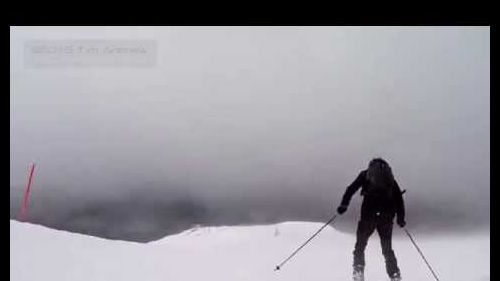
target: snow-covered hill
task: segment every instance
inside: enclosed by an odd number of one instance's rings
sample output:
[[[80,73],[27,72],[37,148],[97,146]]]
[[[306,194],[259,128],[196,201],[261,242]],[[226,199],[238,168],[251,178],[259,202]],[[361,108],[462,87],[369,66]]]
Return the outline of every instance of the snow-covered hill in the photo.
[[[355,237],[327,228],[278,272],[273,268],[320,227],[321,223],[301,222],[290,222],[273,225],[259,226],[206,227],[193,229],[147,244],[109,240],[55,230],[36,225],[10,221],[10,257],[11,281],[90,281],[130,280],[165,281],[197,281],[201,280],[254,281],[295,281],[312,280],[317,281],[350,280],[352,252]],[[490,244],[489,233],[473,235],[449,237],[415,237],[442,281],[490,281]],[[407,237],[403,236],[394,239],[394,248],[400,264],[404,280],[409,281],[434,280],[430,273]],[[366,254],[366,280],[371,281],[386,280],[378,236],[374,234],[369,242]]]

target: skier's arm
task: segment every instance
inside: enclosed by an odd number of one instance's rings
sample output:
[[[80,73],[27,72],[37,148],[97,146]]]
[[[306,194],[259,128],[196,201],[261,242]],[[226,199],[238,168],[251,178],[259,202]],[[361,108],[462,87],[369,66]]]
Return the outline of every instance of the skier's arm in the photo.
[[[404,222],[405,220],[405,209],[403,196],[400,188],[396,181],[395,182],[396,208],[397,220],[400,221]]]
[[[362,185],[366,177],[365,173],[363,170],[352,183],[347,187],[342,199],[341,203],[341,207],[342,206],[347,208],[352,197],[356,192]]]

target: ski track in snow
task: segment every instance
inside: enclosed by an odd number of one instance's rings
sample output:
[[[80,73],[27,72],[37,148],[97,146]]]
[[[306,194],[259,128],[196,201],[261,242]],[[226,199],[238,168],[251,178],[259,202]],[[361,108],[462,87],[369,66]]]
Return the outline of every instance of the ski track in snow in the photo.
[[[146,244],[132,242],[109,240],[51,229],[36,225],[10,220],[10,281],[48,281],[65,280],[72,281],[149,280],[196,281],[200,280],[255,281],[312,281],[351,280],[352,252],[355,240],[353,235],[340,233],[329,226],[278,271],[274,271],[275,266],[287,257],[320,227],[322,223],[300,222],[288,222],[274,225],[254,226],[199,227]],[[419,237],[418,233],[413,233],[415,239],[442,281],[490,281],[490,244],[489,233],[461,236]],[[406,235],[394,238],[393,246],[405,281],[416,281],[435,280]],[[388,281],[377,233],[370,238],[366,253],[366,264],[365,277],[367,281]]]

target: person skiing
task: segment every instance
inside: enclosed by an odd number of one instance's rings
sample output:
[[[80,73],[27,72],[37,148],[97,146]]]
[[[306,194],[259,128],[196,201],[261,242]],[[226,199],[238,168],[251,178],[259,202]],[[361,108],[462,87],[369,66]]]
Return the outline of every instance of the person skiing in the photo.
[[[394,177],[390,166],[383,158],[375,158],[370,161],[367,169],[360,172],[356,179],[347,188],[344,194],[340,205],[337,209],[338,214],[343,214],[347,209],[352,196],[361,188],[361,196],[363,196],[360,219],[357,226],[355,247],[353,253],[354,258],[353,265],[353,277],[355,281],[363,281],[365,262],[364,252],[369,238],[376,228],[379,235],[383,254],[385,259],[386,271],[392,281],[398,281],[402,280],[396,257],[392,248],[392,238],[393,220],[397,214],[397,224],[401,227],[406,226],[405,217],[405,211],[402,193]]]

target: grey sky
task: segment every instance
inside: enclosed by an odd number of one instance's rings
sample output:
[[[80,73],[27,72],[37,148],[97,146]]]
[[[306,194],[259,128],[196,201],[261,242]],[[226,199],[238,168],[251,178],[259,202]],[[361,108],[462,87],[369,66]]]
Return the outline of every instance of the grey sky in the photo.
[[[11,193],[20,193],[25,180],[28,162],[33,160],[38,163],[36,182],[38,191],[53,194],[78,194],[96,198],[116,195],[130,186],[151,182],[184,189],[199,196],[213,198],[251,197],[255,199],[281,196],[285,194],[318,198],[336,204],[345,188],[373,156],[382,156],[389,161],[402,188],[407,189],[407,203],[415,209],[420,204],[457,204],[480,214],[489,213],[490,164],[490,35],[487,27],[137,27],[12,27],[11,32]],[[149,68],[56,67],[35,69],[25,68],[23,62],[24,41],[33,39],[119,39],[156,40],[158,48],[157,65]]]

